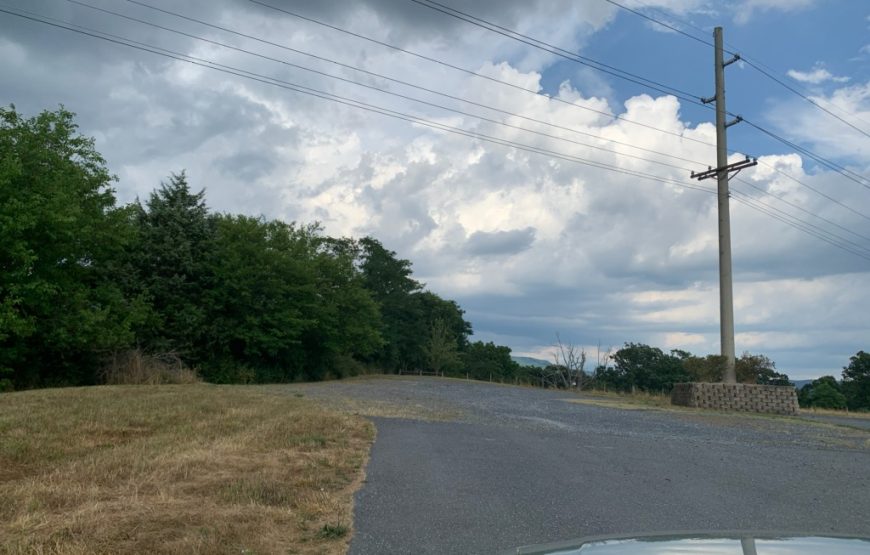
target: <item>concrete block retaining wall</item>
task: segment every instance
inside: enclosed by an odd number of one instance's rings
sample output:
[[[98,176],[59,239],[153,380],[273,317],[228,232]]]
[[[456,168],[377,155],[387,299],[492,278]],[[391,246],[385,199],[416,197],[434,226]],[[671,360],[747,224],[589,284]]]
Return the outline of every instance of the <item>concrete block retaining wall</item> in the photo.
[[[781,414],[787,415],[796,414],[798,410],[798,404],[796,390],[791,386],[782,386],[743,384],[705,383],[680,383],[674,385],[671,396],[671,403],[676,405],[711,409]]]

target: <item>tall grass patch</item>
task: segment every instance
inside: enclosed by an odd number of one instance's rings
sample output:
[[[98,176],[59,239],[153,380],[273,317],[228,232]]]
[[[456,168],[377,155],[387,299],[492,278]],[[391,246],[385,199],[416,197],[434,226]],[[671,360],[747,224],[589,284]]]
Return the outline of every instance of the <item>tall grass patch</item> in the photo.
[[[374,433],[372,425],[361,417],[331,412],[307,400],[245,387],[196,384],[153,386],[108,386],[30,391],[3,395],[0,401],[0,545],[2,553],[345,553],[350,538],[353,492],[361,484],[363,469]]]

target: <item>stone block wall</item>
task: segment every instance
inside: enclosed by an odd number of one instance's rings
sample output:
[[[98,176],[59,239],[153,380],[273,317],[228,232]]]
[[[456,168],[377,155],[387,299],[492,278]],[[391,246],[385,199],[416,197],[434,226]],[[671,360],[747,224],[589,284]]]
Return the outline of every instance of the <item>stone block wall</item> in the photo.
[[[722,410],[768,413],[788,415],[796,414],[798,410],[797,392],[793,386],[782,386],[743,384],[705,383],[680,383],[674,385],[671,396],[671,403],[675,405]]]

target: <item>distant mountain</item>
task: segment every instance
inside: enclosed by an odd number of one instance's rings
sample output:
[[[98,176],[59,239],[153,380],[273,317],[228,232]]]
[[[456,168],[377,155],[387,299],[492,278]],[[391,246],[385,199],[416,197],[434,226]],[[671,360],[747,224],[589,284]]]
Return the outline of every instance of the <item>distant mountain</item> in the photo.
[[[804,385],[812,383],[813,380],[791,380],[794,385],[795,385],[796,389],[800,390]]]
[[[522,366],[527,366],[546,367],[553,363],[552,362],[540,359],[529,357],[515,356],[510,357],[518,364]]]

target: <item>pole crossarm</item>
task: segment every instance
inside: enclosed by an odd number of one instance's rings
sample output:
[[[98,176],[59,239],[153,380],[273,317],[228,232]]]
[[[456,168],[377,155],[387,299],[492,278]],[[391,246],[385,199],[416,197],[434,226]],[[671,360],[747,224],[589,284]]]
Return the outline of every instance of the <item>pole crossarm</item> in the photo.
[[[745,168],[754,166],[758,163],[756,158],[751,158],[747,156],[744,160],[732,163],[719,168],[709,168],[707,171],[699,172],[700,173],[692,172],[690,177],[700,181],[709,178],[718,177],[721,172],[728,174],[739,171]]]

